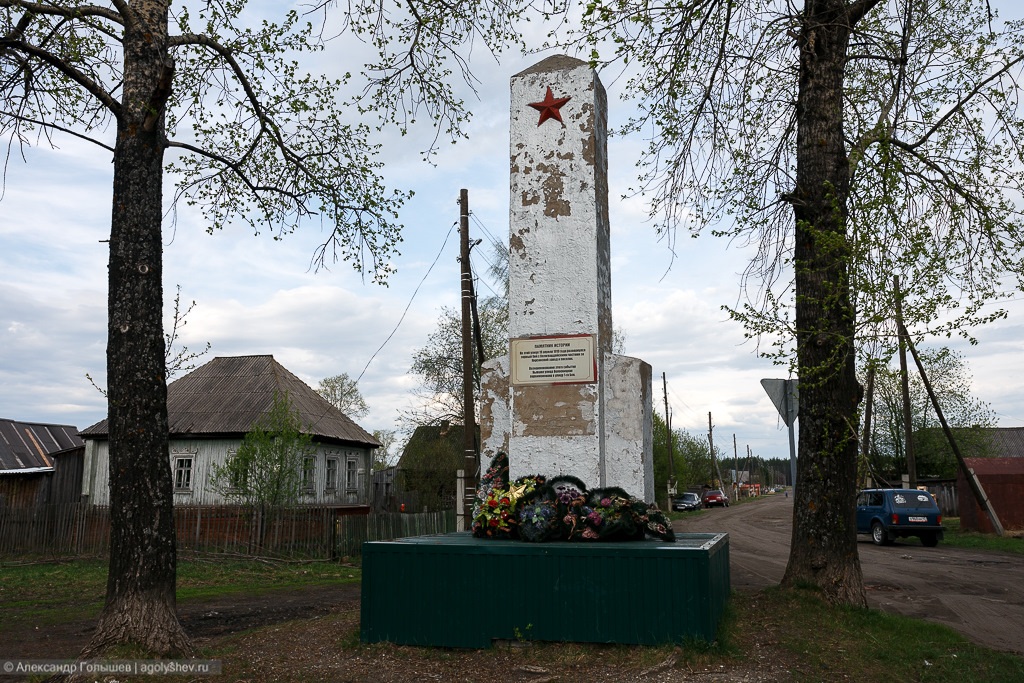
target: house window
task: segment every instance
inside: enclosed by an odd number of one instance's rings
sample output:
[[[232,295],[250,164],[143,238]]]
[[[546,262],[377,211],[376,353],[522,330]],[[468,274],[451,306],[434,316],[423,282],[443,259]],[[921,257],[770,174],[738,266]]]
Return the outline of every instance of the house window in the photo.
[[[302,477],[302,487],[304,491],[311,492],[314,487],[315,458],[311,456],[303,458]]]
[[[247,484],[247,468],[240,466],[235,462],[237,457],[237,449],[228,449],[226,464],[232,467],[229,471],[229,487],[236,490],[245,488]]]
[[[353,491],[357,490],[357,461],[356,456],[349,454],[346,460],[345,485],[347,491]]]
[[[328,458],[326,461],[326,476],[325,489],[328,491],[333,491],[337,488],[338,472],[338,462],[337,458]]]
[[[190,491],[192,487],[192,475],[194,459],[192,456],[175,456],[173,469],[174,473],[174,489],[177,491]]]

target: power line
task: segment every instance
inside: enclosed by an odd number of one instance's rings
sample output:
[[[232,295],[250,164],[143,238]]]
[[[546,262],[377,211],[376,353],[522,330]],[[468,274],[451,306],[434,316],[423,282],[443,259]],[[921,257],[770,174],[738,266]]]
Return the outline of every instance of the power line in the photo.
[[[395,327],[381,345],[370,358],[360,374],[356,379],[355,384],[359,381],[365,373],[369,366],[375,358],[397,331],[404,319],[416,295],[438,261],[445,248],[453,230],[459,224],[455,221],[450,228],[438,253],[433,262],[415,289],[403,313]]]
[[[671,383],[666,382],[669,392],[673,399],[673,403],[678,402],[696,418],[703,420],[703,416],[699,414],[690,406],[686,402],[682,400],[674,389]]]
[[[477,214],[471,212],[470,216],[478,226],[490,240],[492,244],[503,249],[507,249],[506,243],[502,240],[498,240],[482,221],[475,215]]]
[[[479,284],[481,284],[489,290],[494,297],[498,297],[497,293],[486,280],[482,279],[479,275],[474,276],[474,281]],[[473,259],[473,255],[471,251],[470,256],[471,264]],[[479,272],[479,269],[474,269],[474,273]],[[486,257],[484,260],[487,261]],[[489,265],[491,263],[488,261]]]
[[[998,412],[999,411],[992,411],[997,415],[1014,420],[1019,422],[1024,423],[1024,419],[1019,418]]]

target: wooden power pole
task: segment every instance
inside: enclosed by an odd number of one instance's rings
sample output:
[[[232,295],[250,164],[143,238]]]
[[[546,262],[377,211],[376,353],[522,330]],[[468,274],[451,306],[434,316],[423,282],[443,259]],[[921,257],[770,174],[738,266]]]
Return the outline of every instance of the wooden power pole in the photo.
[[[472,510],[479,469],[476,441],[476,426],[474,404],[474,367],[472,321],[472,301],[473,297],[472,274],[470,263],[468,190],[463,188],[460,192],[460,252],[462,315],[462,362],[464,399],[463,404],[463,443],[464,455],[462,483],[462,530],[469,530],[472,526]]]
[[[900,288],[898,276],[894,276],[895,303],[899,342],[899,354],[901,373],[904,425],[905,449],[909,483],[908,488],[917,489],[916,461],[914,452],[912,414],[909,392],[909,380],[906,350],[909,340],[902,319],[902,294]]]
[[[708,417],[709,433],[708,433],[710,453],[713,467],[712,468],[712,484],[717,474],[717,476],[720,486],[724,486],[718,462],[715,453],[713,442],[713,436],[712,415],[709,410]]]
[[[901,320],[899,326],[901,334],[905,337],[907,345],[910,349],[934,409],[951,448],[980,508],[986,512],[997,534],[1002,537],[1005,532],[1000,520],[986,493],[984,488],[973,469],[968,467],[961,453],[951,430],[948,425],[917,352]]]
[[[733,438],[734,444],[734,467],[733,484],[735,496],[735,502],[739,501],[740,486],[738,464],[738,456],[736,436],[734,432]]]
[[[672,497],[676,492],[676,476],[674,468],[674,460],[671,425],[667,397],[667,379],[663,371],[663,391],[665,410],[665,418],[668,450],[669,462],[669,480],[667,489],[668,498],[667,507],[668,511],[672,509]]]

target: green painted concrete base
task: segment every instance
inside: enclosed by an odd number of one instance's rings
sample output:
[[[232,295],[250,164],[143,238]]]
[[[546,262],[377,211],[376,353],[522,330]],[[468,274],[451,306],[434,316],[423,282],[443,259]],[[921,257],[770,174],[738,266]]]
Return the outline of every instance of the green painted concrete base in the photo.
[[[620,543],[544,543],[475,539],[467,532],[364,543],[363,549],[361,617],[361,640],[366,643],[386,641],[398,644],[474,648],[489,648],[493,639],[642,644],[680,643],[691,638],[713,641],[730,591],[728,534],[681,534],[674,543],[651,540]]]

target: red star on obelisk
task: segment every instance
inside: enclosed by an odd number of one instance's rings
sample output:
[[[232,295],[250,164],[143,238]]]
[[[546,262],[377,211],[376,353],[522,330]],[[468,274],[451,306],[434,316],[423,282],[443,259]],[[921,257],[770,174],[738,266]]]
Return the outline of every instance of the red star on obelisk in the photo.
[[[567,97],[563,98],[554,98],[550,87],[547,87],[546,97],[543,101],[535,103],[530,103],[527,105],[540,111],[540,117],[537,125],[539,126],[549,119],[553,118],[564,124],[560,115],[559,109],[572,98]]]

